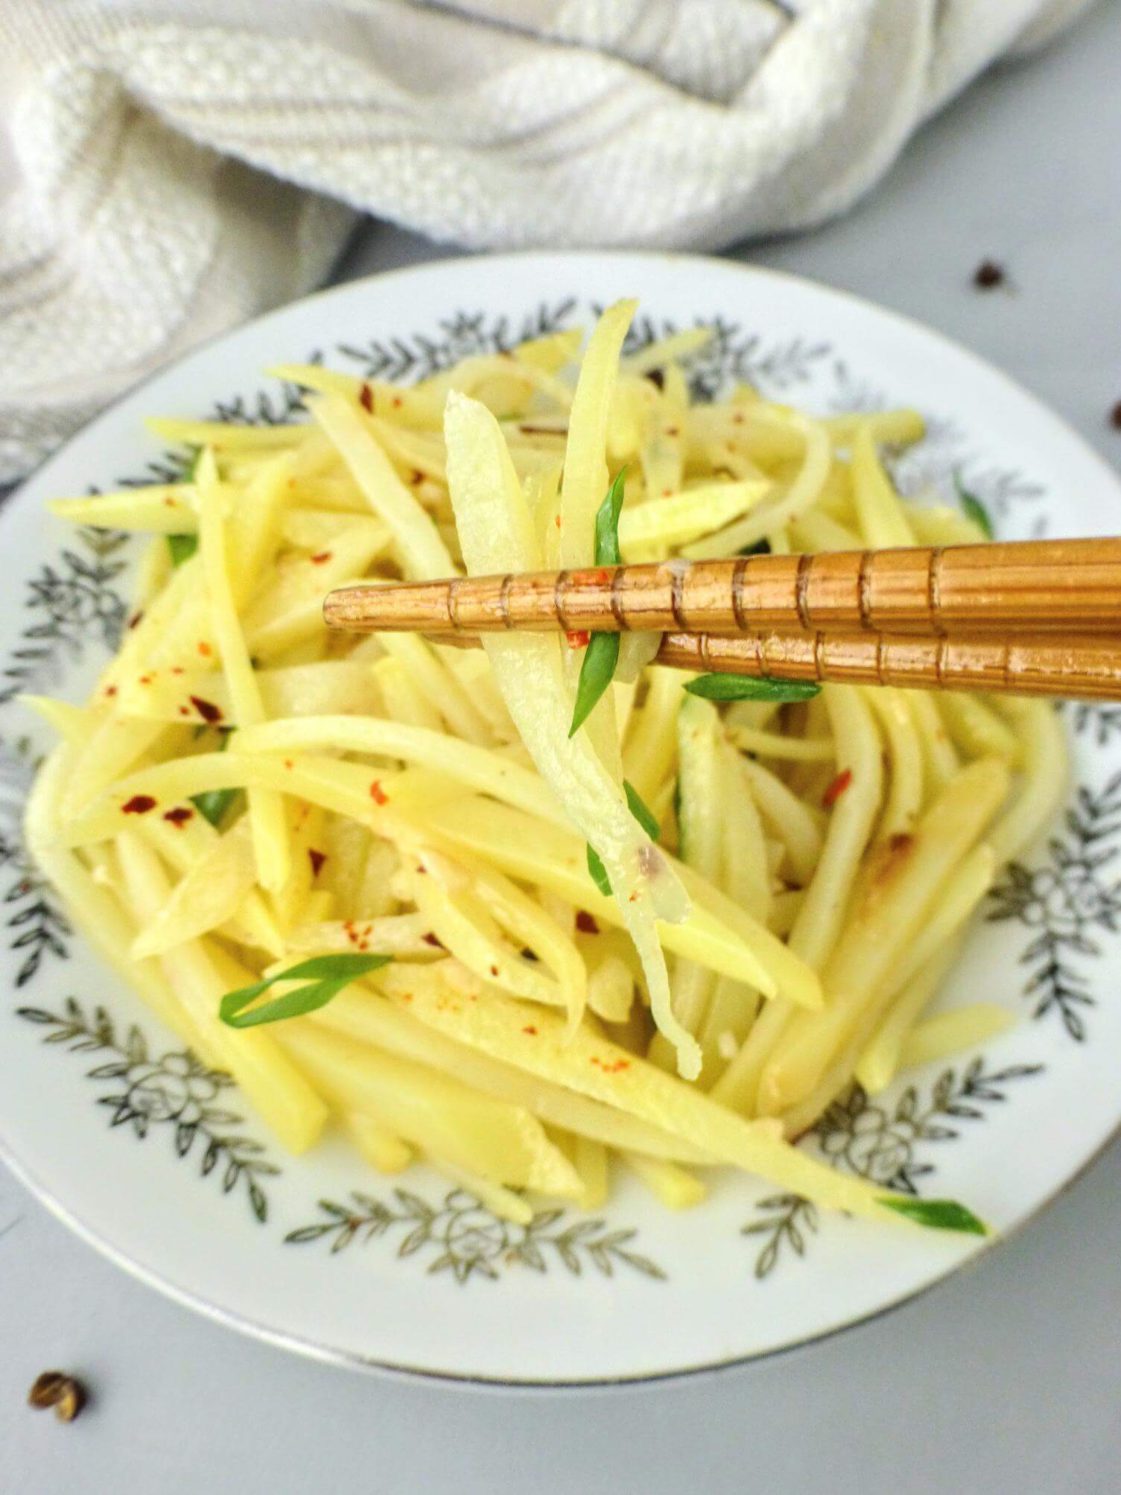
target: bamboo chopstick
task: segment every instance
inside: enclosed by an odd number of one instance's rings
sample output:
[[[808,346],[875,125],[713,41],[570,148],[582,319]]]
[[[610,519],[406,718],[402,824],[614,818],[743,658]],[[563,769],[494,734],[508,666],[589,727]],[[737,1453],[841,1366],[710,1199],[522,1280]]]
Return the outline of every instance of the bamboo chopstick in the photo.
[[[508,630],[646,630],[736,634],[762,630],[933,635],[1121,633],[1121,538],[1085,540],[1035,541],[810,555],[751,555],[734,559],[692,562],[676,558],[664,563],[399,584],[367,584],[343,588],[327,596],[324,611],[328,626],[359,631],[421,631],[431,635]]]
[[[784,633],[760,635],[665,634],[653,662],[696,673],[719,673],[743,677],[845,684],[890,685],[910,689],[998,692],[1004,694],[1089,699],[1121,700],[1121,650],[1099,636],[999,639],[989,636],[954,639],[893,635]],[[433,635],[433,642],[467,648],[480,648],[483,641],[479,635]]]
[[[931,638],[846,633],[812,633],[739,636],[669,633],[664,638],[656,658],[659,663],[693,671],[715,672],[758,678],[892,686],[1087,699],[1121,699],[1121,648],[1099,636],[1001,639],[993,637]]]
[[[324,600],[327,626],[355,631],[415,631],[449,642],[477,641],[477,634],[515,630],[565,631],[583,643],[592,631],[646,630],[664,633],[657,660],[674,667],[758,677],[1121,700],[1121,539],[1026,542],[795,556],[752,555],[729,561],[689,561],[399,584],[368,583],[338,589]]]

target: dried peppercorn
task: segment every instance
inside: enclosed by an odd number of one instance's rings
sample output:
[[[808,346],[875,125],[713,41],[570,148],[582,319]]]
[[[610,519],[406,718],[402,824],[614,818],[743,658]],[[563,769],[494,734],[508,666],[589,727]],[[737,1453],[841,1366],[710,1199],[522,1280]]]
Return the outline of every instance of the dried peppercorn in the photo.
[[[28,1394],[28,1404],[35,1409],[54,1408],[56,1416],[62,1422],[72,1422],[80,1413],[88,1399],[85,1387],[78,1379],[64,1372],[54,1370],[44,1372],[37,1377]]]
[[[977,289],[988,290],[1001,286],[1006,281],[1006,274],[1004,268],[999,264],[987,258],[979,264],[973,275],[973,284]]]

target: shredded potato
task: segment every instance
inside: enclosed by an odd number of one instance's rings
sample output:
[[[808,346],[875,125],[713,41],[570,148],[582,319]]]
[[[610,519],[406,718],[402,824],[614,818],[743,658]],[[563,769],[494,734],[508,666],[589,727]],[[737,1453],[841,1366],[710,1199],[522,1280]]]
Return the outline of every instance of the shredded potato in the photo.
[[[710,335],[696,328],[624,353],[634,302],[605,311],[579,362],[580,334],[551,333],[499,355],[472,357],[408,389],[301,364],[273,371],[308,390],[308,420],[267,427],[173,418],[149,423],[164,440],[198,448],[186,481],[54,501],[61,519],[150,536],[136,576],[134,622],[85,705],[27,699],[61,741],[42,768],[27,809],[28,846],[97,951],[206,1062],[228,1068],[286,1147],[303,1151],[331,1119],[373,1169],[393,1174],[423,1160],[505,1219],[527,1224],[539,1195],[595,1210],[607,1198],[612,1158],[671,1209],[700,1206],[713,1168],[731,1166],[826,1207],[898,1220],[878,1186],[832,1169],[791,1144],[854,1081],[879,1091],[902,1069],[990,1040],[1010,1019],[988,1004],[929,1013],[978,904],[1003,865],[1044,829],[1065,784],[1065,748],[1053,711],[1043,703],[830,686],[810,703],[714,703],[683,692],[683,675],[653,664],[658,636],[629,635],[579,730],[571,731],[587,638],[493,633],[473,652],[408,635],[328,636],[321,601],[333,585],[602,564],[596,519],[612,482],[623,485],[616,541],[625,560],[731,556],[759,546],[797,550],[975,541],[976,524],[953,510],[902,503],[880,449],[921,438],[922,418],[907,409],[818,419],[740,387],[722,402],[695,404],[682,366]],[[219,1019],[219,1000],[263,979],[290,995],[292,964],[373,955],[392,960],[316,1009],[243,1033]]]

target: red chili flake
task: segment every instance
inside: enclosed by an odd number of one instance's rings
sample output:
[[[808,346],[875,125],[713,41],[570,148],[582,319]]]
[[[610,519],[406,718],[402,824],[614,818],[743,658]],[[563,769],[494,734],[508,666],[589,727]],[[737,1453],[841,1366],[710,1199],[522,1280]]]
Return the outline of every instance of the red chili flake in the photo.
[[[438,937],[432,932],[426,932],[422,937],[424,942],[436,948],[443,948],[442,943]]]
[[[608,1074],[617,1073],[630,1068],[630,1060],[620,1059],[612,1061],[606,1061],[593,1054],[588,1061]]]
[[[210,657],[212,654],[212,649],[209,643],[205,641],[199,641],[197,647],[199,654],[204,657]]]
[[[195,811],[185,806],[177,806],[164,813],[162,818],[176,827],[181,829],[193,816]]]
[[[831,808],[852,783],[853,775],[851,769],[845,769],[836,776],[824,793],[822,802],[825,808]]]
[[[146,814],[156,807],[157,801],[149,795],[138,794],[133,796],[121,806],[123,814]]]
[[[326,854],[313,848],[308,848],[308,855],[312,870],[312,876],[317,877],[327,859]]]
[[[587,630],[568,630],[565,635],[569,647],[575,649],[585,647],[590,643],[590,632]]]
[[[1110,423],[1116,430],[1121,430],[1121,401],[1118,401],[1113,407],[1110,413]]]
[[[324,551],[311,556],[310,559],[312,564],[320,565],[329,561],[332,557],[332,551]]]
[[[180,666],[172,666],[170,672],[174,675],[182,676],[185,672],[184,668]]]
[[[599,934],[599,928],[597,920],[588,912],[584,910],[577,910],[575,924],[578,931],[589,934]]]
[[[214,725],[223,719],[223,713],[219,707],[206,699],[192,695],[188,698],[198,714],[207,724]]]
[[[142,685],[151,685],[153,676],[150,673],[139,677],[138,683]]]
[[[423,482],[425,477],[424,473],[418,469],[414,469],[411,474],[410,481],[411,485],[416,486]]]
[[[1001,265],[987,258],[976,269],[973,276],[973,285],[979,289],[986,290],[995,288],[1004,283],[1006,277],[1004,269]]]
[[[128,620],[126,625],[129,630],[135,629],[141,621],[144,615],[142,610],[134,613]]]
[[[562,527],[562,518],[560,514],[556,514],[554,522],[556,527],[559,529]]]
[[[400,408],[403,403],[402,397],[398,396],[394,396],[391,401],[393,409]]]
[[[370,786],[370,797],[379,805],[386,805],[389,801],[389,796],[383,791],[379,780],[373,780]]]
[[[188,718],[190,717],[191,713],[189,708],[185,706],[179,706],[178,713],[181,717]]]
[[[500,974],[498,966],[491,964],[489,968],[492,977],[496,977]]]
[[[118,693],[118,687],[112,684],[107,686],[104,693],[106,697],[110,698],[115,697]]]
[[[522,1028],[522,1032],[530,1036],[537,1036],[538,1030],[534,1025],[528,1025]]]
[[[360,404],[363,409],[372,414],[374,410],[374,400],[372,388],[364,382],[361,387],[358,399]]]
[[[286,757],[283,761],[284,767],[288,770],[294,769],[294,760]]]
[[[358,944],[358,948],[360,952],[365,952],[369,950],[370,946],[369,941],[365,939],[361,939]]]

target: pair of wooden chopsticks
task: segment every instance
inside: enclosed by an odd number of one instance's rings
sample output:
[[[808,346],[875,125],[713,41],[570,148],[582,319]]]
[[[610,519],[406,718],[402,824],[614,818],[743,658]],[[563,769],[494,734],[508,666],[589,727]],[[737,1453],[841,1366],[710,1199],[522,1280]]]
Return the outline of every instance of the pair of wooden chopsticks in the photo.
[[[686,669],[778,678],[1121,700],[1121,538],[1039,541],[791,556],[751,555],[731,560],[687,561],[397,584],[359,584],[330,593],[323,610],[328,627],[356,631],[414,631],[450,641],[505,630],[564,631],[578,640],[592,631],[656,630],[665,634],[657,661]]]

